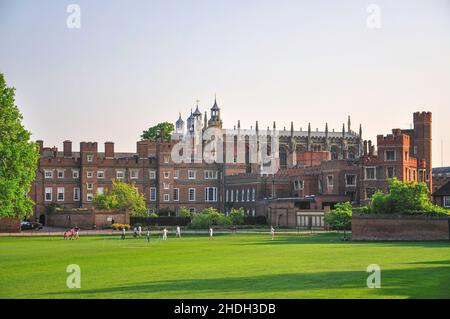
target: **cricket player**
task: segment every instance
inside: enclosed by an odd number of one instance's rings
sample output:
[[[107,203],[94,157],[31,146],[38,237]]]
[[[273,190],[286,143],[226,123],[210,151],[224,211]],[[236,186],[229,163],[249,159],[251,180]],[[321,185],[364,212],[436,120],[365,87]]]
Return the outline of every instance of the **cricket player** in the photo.
[[[163,234],[163,240],[167,240],[167,236],[168,230],[165,228],[164,227]]]
[[[209,232],[209,240],[213,239],[213,229],[214,228],[210,227]]]
[[[176,229],[176,236],[177,238],[181,238],[181,230],[179,226],[177,226]]]
[[[272,240],[274,240],[275,234],[275,228],[274,230],[273,226],[271,226],[271,230]]]
[[[149,243],[150,241],[150,232],[151,231],[147,230],[146,237],[146,242]]]

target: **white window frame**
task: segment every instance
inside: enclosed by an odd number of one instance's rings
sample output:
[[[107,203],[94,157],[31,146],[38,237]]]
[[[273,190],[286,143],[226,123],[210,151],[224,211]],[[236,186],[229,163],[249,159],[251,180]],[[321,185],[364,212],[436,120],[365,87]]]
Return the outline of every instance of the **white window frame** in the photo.
[[[90,182],[86,183],[86,189],[89,190],[93,190],[94,186],[94,184]]]
[[[173,195],[173,201],[179,201],[180,195],[179,197],[180,193],[180,189],[178,188],[174,188],[173,191],[174,192]],[[175,195],[176,193],[176,197]]]
[[[156,179],[156,170],[149,170],[149,178],[152,180]]]
[[[44,177],[45,179],[49,179],[53,178],[53,170],[44,170]]]
[[[44,194],[44,201],[49,202],[51,202],[53,198],[52,199],[53,192],[53,188],[49,187],[45,187]],[[47,194],[50,194],[50,198],[48,200],[47,198]]]
[[[327,188],[333,188],[334,186],[334,175],[327,175]]]
[[[79,177],[79,170],[72,170],[72,178],[74,179],[78,179]]]
[[[65,170],[61,169],[59,170],[57,170],[57,178],[60,179],[64,179],[65,174]],[[60,173],[62,173],[62,176],[60,176]]]
[[[396,161],[397,153],[395,150],[385,150],[385,161]],[[388,155],[387,157],[388,152],[392,152],[394,155],[393,159],[388,159]]]
[[[164,171],[163,174],[164,179],[169,179],[170,177],[170,172],[168,171]]]
[[[196,200],[196,188],[189,188],[188,191],[188,198],[189,202],[195,202]],[[191,198],[191,190],[193,195]]]
[[[248,203],[250,200],[250,189],[247,189],[246,200]]]
[[[356,174],[345,174],[345,185],[348,186],[354,187],[357,186],[357,178]],[[353,176],[354,180],[354,184],[348,184],[347,181],[348,181],[347,178],[349,176]]]
[[[73,200],[76,201],[80,201],[80,197],[81,191],[80,193],[80,188],[76,187],[77,188],[73,188]]]
[[[254,187],[252,190],[252,201],[254,202],[256,198],[256,190]]]
[[[60,202],[64,202],[65,196],[65,191],[64,187],[58,187],[57,190],[57,201]],[[62,193],[62,198],[60,198],[60,196]]]
[[[364,168],[365,180],[376,180],[377,178],[377,170],[375,166],[369,166],[371,167],[366,167]],[[374,178],[368,178],[368,173],[367,175],[368,169],[373,169],[374,171]]]
[[[97,187],[96,192],[96,194],[101,195],[105,194],[104,193],[104,187]]]
[[[170,200],[170,194],[164,193],[163,196],[163,201],[165,202],[169,202]]]
[[[170,188],[170,183],[163,183],[163,189],[165,190],[169,190]]]
[[[125,179],[125,171],[123,170],[116,170],[116,179],[122,180],[120,179]],[[119,175],[120,173],[122,176],[121,178]]]
[[[155,187],[150,187],[150,201],[155,202],[157,199],[157,188]]]
[[[105,177],[105,172],[104,170],[101,170],[97,171],[97,178],[100,179],[104,179]]]
[[[217,187],[205,187],[205,202],[217,202]],[[210,190],[212,190],[212,198],[210,198]]]
[[[218,178],[218,171],[216,170],[205,170],[204,173],[204,179],[207,180],[214,180]]]
[[[165,164],[169,164],[170,162],[170,156],[168,155],[164,155],[163,158],[163,160]]]
[[[87,171],[86,174],[87,178],[93,178],[94,174],[93,176],[93,171]]]
[[[130,169],[130,179],[138,179],[139,177],[139,169]]]
[[[188,170],[188,179],[192,180],[196,179],[196,170]]]
[[[450,208],[450,196],[443,196],[442,203],[443,203],[443,207],[446,208]]]
[[[87,162],[93,162],[93,154],[87,154],[86,159],[87,157]]]
[[[173,173],[173,177],[174,179],[178,179],[179,177],[179,170],[174,170]]]
[[[92,202],[93,200],[93,196],[94,198],[93,193],[87,193],[86,196],[86,201],[88,202]]]
[[[386,178],[389,179],[393,179],[395,176],[395,167],[393,166],[390,166],[386,167]],[[392,177],[389,177],[389,169],[392,168],[393,170],[393,172]]]

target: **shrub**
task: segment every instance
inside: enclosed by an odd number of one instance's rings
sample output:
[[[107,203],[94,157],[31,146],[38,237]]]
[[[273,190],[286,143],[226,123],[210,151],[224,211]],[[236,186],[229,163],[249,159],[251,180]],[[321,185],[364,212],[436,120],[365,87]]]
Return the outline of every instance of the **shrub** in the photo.
[[[390,180],[389,194],[384,194],[379,191],[374,194],[371,201],[367,207],[367,212],[374,214],[395,214],[418,215],[427,215],[432,216],[447,215],[448,211],[432,203],[430,199],[428,187],[425,183],[409,182],[402,182],[397,179]]]
[[[115,230],[122,230],[124,227],[127,231],[128,230],[132,227],[128,224],[122,224],[116,223],[112,225],[112,228]]]
[[[244,210],[243,208],[235,209],[237,208],[232,208],[229,216],[233,225],[237,225],[245,223],[244,222]]]
[[[324,216],[324,221],[333,229],[340,230],[344,230],[344,241],[346,238],[346,230],[351,228],[352,208],[351,204],[348,202],[344,203],[339,203],[335,205],[335,208]]]
[[[181,208],[179,213],[180,217],[184,217],[186,218],[191,216],[189,215],[191,215],[189,211],[186,207],[183,207]]]
[[[218,212],[215,208],[210,207],[205,209],[199,213],[195,214],[191,222],[191,225],[196,228],[206,228],[212,226],[227,226],[233,224],[230,217]]]
[[[153,218],[158,218],[158,215],[157,214],[153,212],[154,213],[150,213],[148,216],[148,217]]]

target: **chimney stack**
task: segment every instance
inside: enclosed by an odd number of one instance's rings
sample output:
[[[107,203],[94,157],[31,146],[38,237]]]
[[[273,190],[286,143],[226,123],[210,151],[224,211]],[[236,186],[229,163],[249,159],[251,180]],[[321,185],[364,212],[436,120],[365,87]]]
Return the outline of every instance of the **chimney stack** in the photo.
[[[72,157],[72,142],[69,140],[65,140],[63,143],[63,157],[68,157],[68,158]]]
[[[363,152],[364,150],[364,156],[367,156],[368,154],[368,144],[367,140],[364,140],[364,147]]]
[[[39,151],[39,155],[40,153],[42,156],[43,151],[43,140],[37,140],[36,143],[38,145]]]
[[[105,151],[105,158],[114,158],[114,142],[108,141],[104,143]]]

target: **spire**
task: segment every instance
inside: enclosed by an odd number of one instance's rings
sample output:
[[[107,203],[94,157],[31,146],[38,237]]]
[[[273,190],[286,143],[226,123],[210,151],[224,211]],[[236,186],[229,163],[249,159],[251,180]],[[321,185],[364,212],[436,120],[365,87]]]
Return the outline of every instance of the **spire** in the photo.
[[[208,123],[207,118],[207,113],[205,110],[204,117],[204,128],[207,128]]]
[[[256,132],[260,131],[259,130],[258,121],[256,121],[255,128]]]
[[[291,121],[291,126],[290,131],[292,137],[294,133],[293,121]]]
[[[351,119],[349,114],[348,119],[347,129],[350,134],[351,131]]]
[[[240,129],[240,120],[238,120],[238,124],[237,125],[238,129]]]
[[[343,123],[342,128],[342,136],[344,139],[345,135],[345,123]]]
[[[311,133],[311,125],[312,124],[308,123],[308,135],[312,134]]]
[[[325,134],[327,138],[328,136],[328,123],[326,123],[325,130]]]
[[[359,129],[359,138],[362,139],[362,124],[360,124]]]
[[[274,120],[273,125],[273,130],[276,130],[276,123]]]

